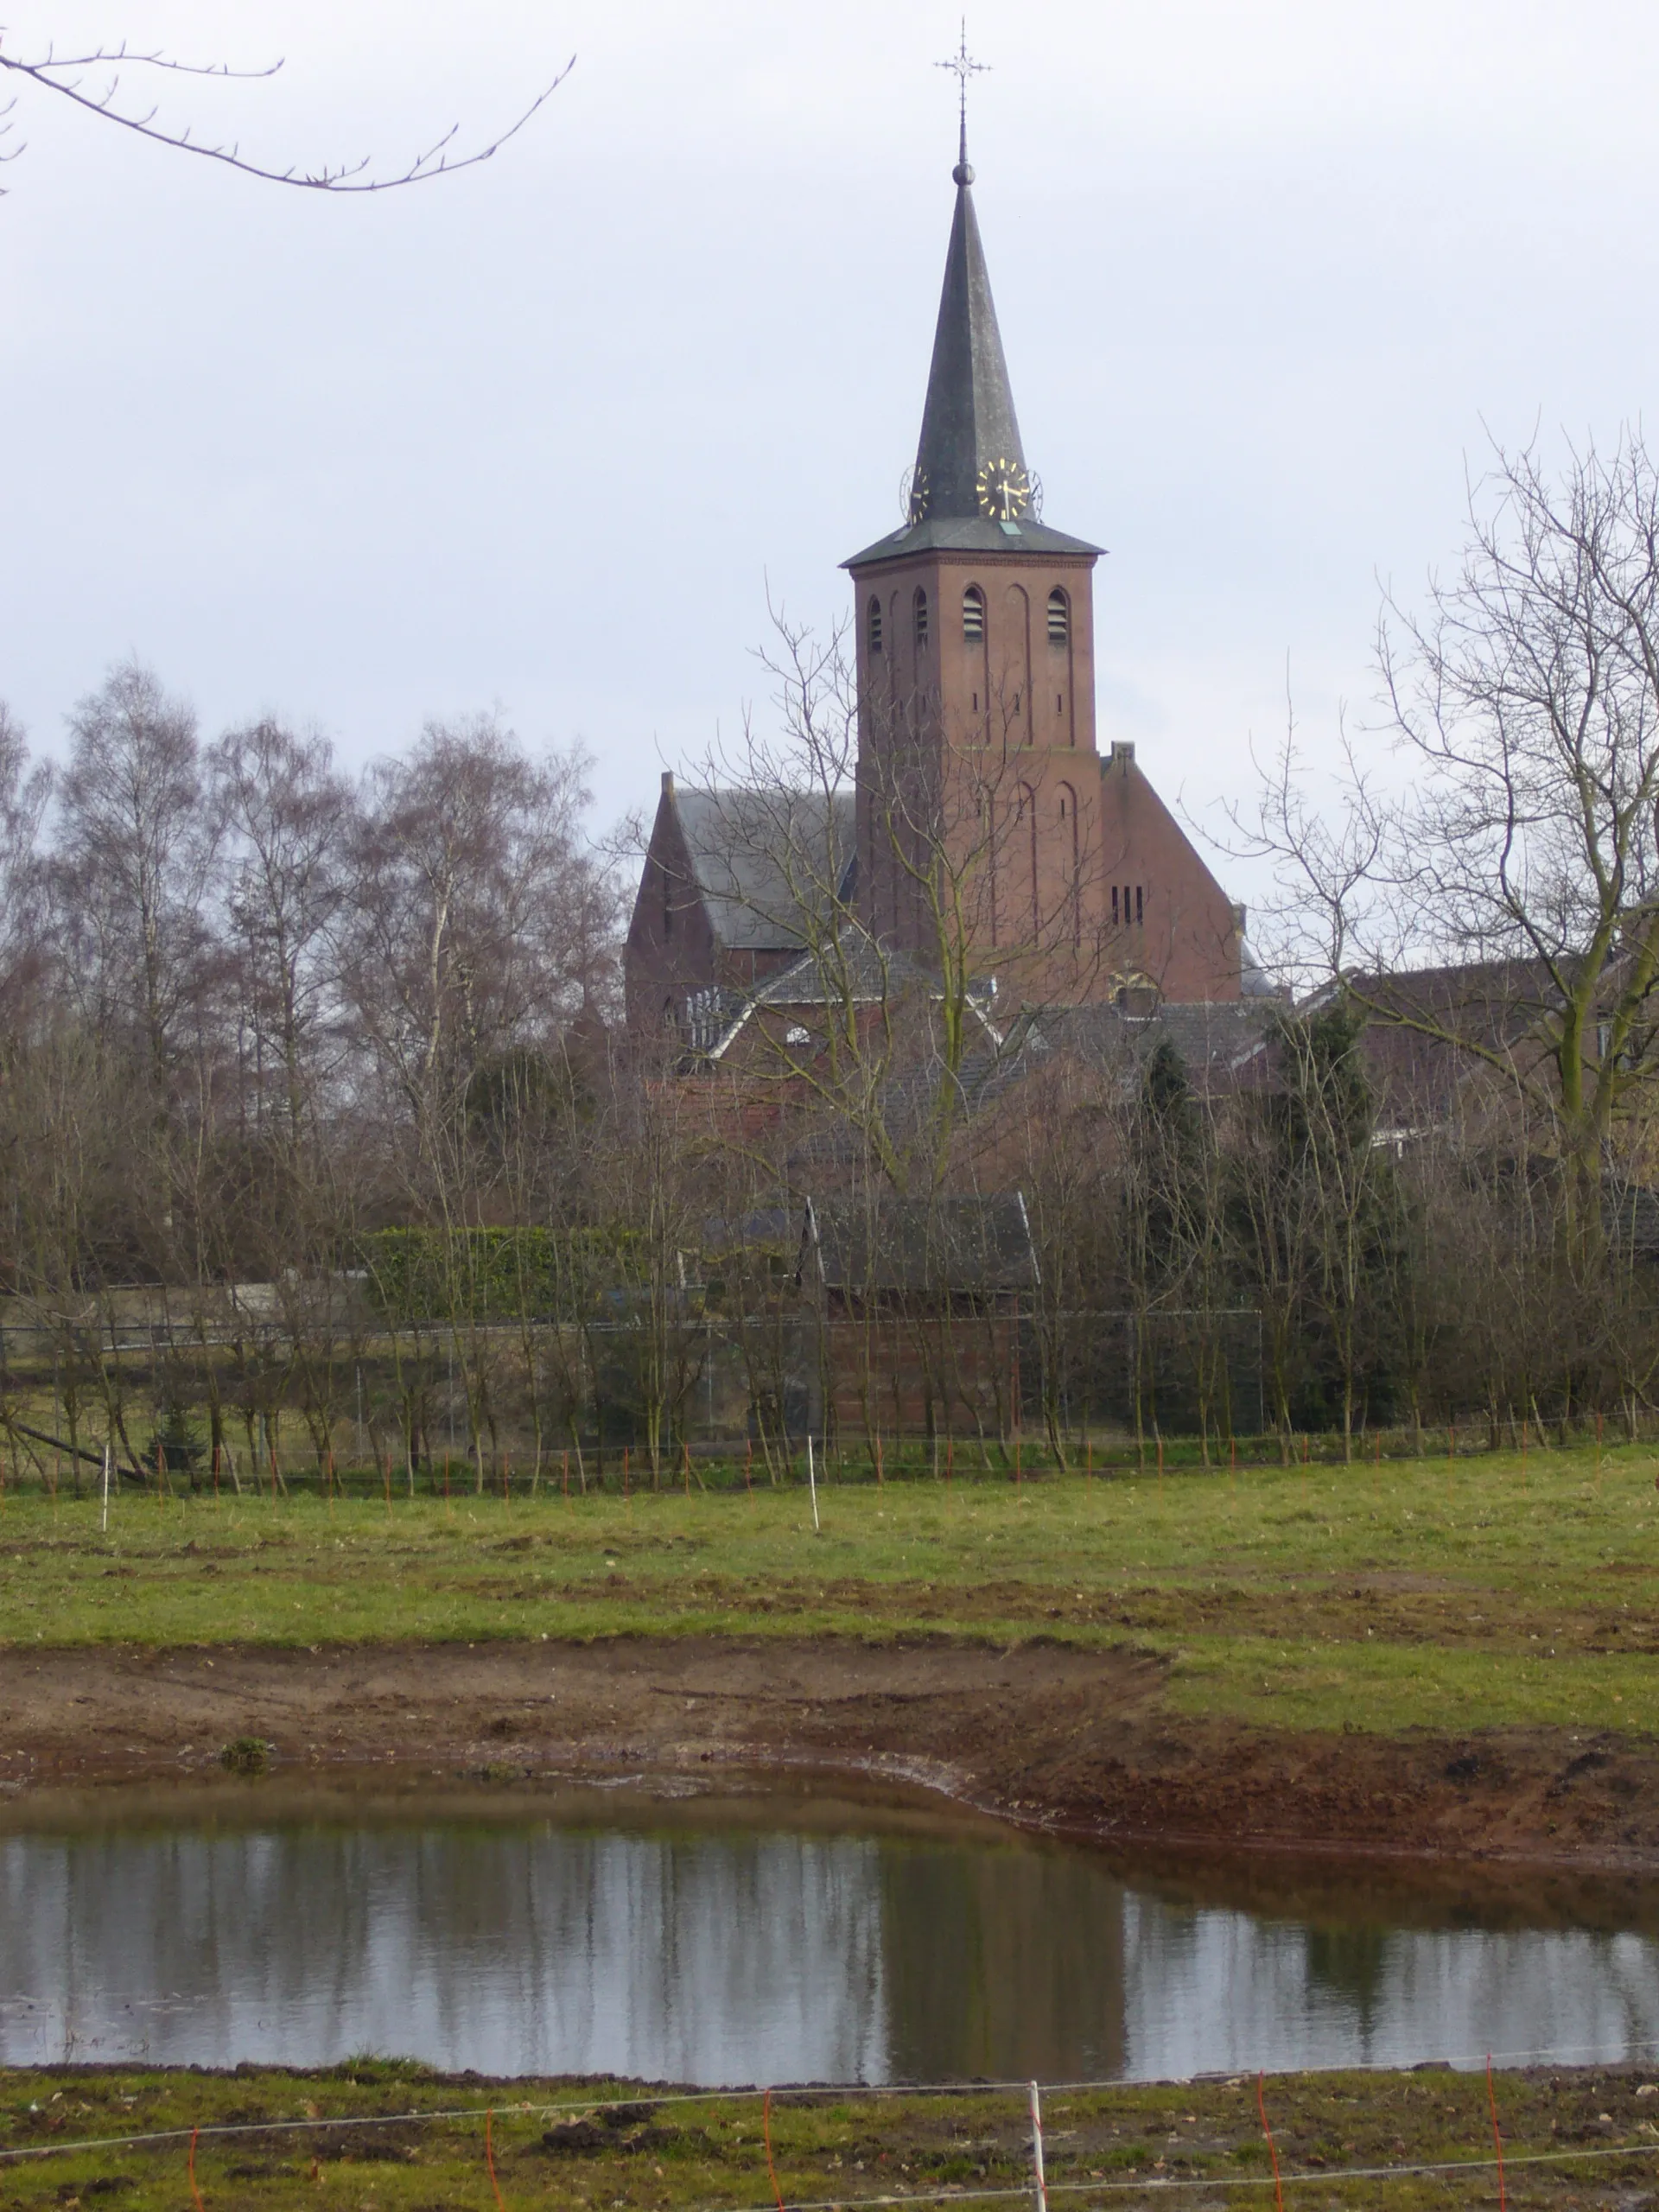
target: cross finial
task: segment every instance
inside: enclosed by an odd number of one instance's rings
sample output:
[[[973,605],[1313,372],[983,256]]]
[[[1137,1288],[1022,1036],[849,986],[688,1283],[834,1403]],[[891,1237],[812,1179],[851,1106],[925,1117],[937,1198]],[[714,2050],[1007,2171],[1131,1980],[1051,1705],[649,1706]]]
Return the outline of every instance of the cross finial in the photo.
[[[972,182],[972,173],[968,165],[966,139],[966,100],[969,80],[973,74],[985,73],[990,67],[969,57],[966,44],[965,16],[962,20],[959,47],[956,54],[935,65],[957,74],[959,86],[959,162],[955,181],[961,184]]]

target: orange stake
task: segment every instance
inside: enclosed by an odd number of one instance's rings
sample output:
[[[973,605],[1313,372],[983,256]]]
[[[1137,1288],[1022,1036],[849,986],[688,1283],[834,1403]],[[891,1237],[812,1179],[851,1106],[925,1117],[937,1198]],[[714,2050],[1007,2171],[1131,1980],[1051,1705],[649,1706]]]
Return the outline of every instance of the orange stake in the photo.
[[[505,2212],[497,2179],[493,2154],[493,2110],[486,2110],[486,2165],[495,2201],[501,2212]]]
[[[763,2101],[763,2134],[768,2172],[776,2201],[779,2212],[785,2212],[785,2201],[779,2184],[773,2157],[770,2130],[770,2110],[772,2090],[769,2087],[766,2091]]]
[[[1507,2201],[1502,2139],[1497,2118],[1492,2075],[1491,2056],[1488,2053],[1486,2063],[1486,2076],[1494,2143],[1497,2164],[1499,2194],[1499,2212],[1506,2212]]]
[[[188,2181],[194,2202],[198,2212],[206,2212],[203,2202],[195,2177],[195,2154],[199,2127],[193,2126],[188,2152]]]
[[[1266,2114],[1263,2090],[1264,2075],[1258,2074],[1258,2107],[1264,2133],[1269,2151],[1274,2184],[1276,2212],[1283,2212],[1282,2186],[1273,2133]]]

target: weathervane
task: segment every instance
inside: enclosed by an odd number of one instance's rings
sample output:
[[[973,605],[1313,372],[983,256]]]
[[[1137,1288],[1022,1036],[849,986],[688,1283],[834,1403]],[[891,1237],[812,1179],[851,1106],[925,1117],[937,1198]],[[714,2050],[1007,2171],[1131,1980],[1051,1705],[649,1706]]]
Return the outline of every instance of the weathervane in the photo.
[[[960,183],[972,182],[971,172],[968,170],[966,140],[966,100],[969,80],[973,74],[987,73],[990,66],[974,60],[969,54],[966,44],[965,16],[962,19],[959,48],[956,54],[934,65],[954,73],[958,77],[960,133],[959,170],[969,173],[957,175],[956,181]]]

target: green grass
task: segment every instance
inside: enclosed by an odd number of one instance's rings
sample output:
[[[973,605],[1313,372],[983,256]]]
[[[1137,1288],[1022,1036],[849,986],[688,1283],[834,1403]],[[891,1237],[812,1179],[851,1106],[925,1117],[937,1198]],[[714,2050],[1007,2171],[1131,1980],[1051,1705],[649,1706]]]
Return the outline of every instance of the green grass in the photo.
[[[773,2202],[760,2098],[715,2094],[653,2104],[624,2083],[449,2081],[413,2066],[359,2059],[308,2075],[245,2066],[231,2075],[128,2068],[0,2071],[0,2183],[8,2207],[71,2208],[110,2201],[128,2212],[177,2212],[194,2186],[207,2208],[345,2204],[374,2212],[457,2212],[500,2204],[760,2208]],[[1264,2084],[1263,2102],[1283,2172],[1316,2181],[1295,2202],[1397,2208],[1397,2212],[1497,2201],[1491,2111],[1483,2075],[1435,2072],[1278,2075]],[[787,2201],[842,2203],[957,2189],[1030,2202],[1029,2127],[1024,2088],[961,2094],[805,2094],[774,2098],[768,2124],[778,2185]],[[1141,2203],[1169,2183],[1206,2204],[1259,2209],[1274,2202],[1254,2078],[1047,2093],[1043,2101],[1047,2176],[1062,2204]],[[1554,2208],[1620,2201],[1650,2184],[1655,2142],[1639,2073],[1586,2069],[1495,2079],[1511,2201]],[[1402,2167],[1444,2161],[1452,2171],[1344,2181],[1341,2170]],[[381,2126],[342,2126],[373,2115],[392,2116]]]
[[[657,1494],[371,1502],[121,1494],[101,1535],[97,1503],[10,1493],[0,1501],[0,1637],[13,1646],[360,1643],[690,1633],[970,1637],[1000,1643],[1040,1635],[1087,1645],[1128,1645],[1166,1657],[1174,1707],[1280,1726],[1381,1730],[1538,1723],[1642,1732],[1659,1727],[1659,1456],[1638,1446],[1361,1465],[1090,1479],[1080,1477],[823,1486],[817,1535],[805,1488]]]

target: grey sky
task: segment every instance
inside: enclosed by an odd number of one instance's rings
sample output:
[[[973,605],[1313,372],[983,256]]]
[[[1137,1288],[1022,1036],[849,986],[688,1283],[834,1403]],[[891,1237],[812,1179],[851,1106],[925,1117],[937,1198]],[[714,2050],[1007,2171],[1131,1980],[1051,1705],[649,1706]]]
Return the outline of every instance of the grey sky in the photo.
[[[9,37],[122,35],[189,54],[289,60],[270,86],[178,87],[164,113],[233,132],[262,157],[406,156],[454,119],[486,136],[574,52],[577,68],[528,134],[469,176],[365,202],[283,193],[159,151],[28,97],[0,209],[0,692],[52,748],[66,708],[130,649],[196,702],[208,729],[268,708],[326,728],[353,766],[404,741],[424,715],[497,704],[524,737],[586,740],[604,813],[651,802],[660,761],[696,756],[754,693],[767,583],[794,613],[828,623],[847,603],[837,562],[891,526],[917,433],[951,202],[955,83],[931,65],[956,42],[945,5],[721,0],[696,10],[632,0],[153,5],[15,0]],[[1102,740],[1134,737],[1154,779],[1192,805],[1248,785],[1247,741],[1280,728],[1287,654],[1308,739],[1329,732],[1339,698],[1364,702],[1378,570],[1409,588],[1456,545],[1465,468],[1484,435],[1614,429],[1643,410],[1659,334],[1652,145],[1659,18],[1631,3],[1173,0],[1149,9],[978,0],[969,43],[992,63],[969,111],[979,211],[1029,461],[1044,477],[1048,520],[1112,549],[1097,577]]]

